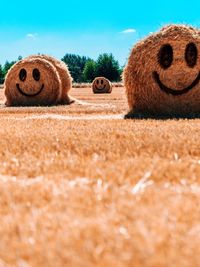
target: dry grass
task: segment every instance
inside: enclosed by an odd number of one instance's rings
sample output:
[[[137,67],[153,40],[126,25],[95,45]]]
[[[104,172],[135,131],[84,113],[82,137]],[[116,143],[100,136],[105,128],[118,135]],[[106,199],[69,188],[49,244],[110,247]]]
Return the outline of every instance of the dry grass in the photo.
[[[72,90],[72,95],[89,103],[96,103],[96,106],[75,104],[71,106],[44,108],[0,108],[0,161],[1,165],[0,184],[0,237],[0,266],[12,266],[26,267],[30,266],[109,267],[130,267],[134,266],[157,267],[174,266],[187,267],[199,267],[200,243],[200,127],[200,120],[127,120],[118,119],[117,114],[126,113],[127,107],[124,92],[121,88],[114,88],[112,95],[93,95],[90,88]]]

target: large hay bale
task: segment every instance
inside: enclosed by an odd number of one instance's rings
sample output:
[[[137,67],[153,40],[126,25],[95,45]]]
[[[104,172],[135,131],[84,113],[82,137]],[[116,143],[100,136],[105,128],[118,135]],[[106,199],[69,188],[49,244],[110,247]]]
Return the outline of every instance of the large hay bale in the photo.
[[[130,109],[129,116],[145,115],[162,116],[187,116],[200,115],[200,58],[198,54],[200,51],[200,30],[183,25],[170,25],[163,28],[157,33],[151,35],[142,41],[136,44],[133,48],[123,75],[129,105]]]
[[[112,85],[110,81],[104,77],[96,77],[92,83],[92,89],[95,94],[99,94],[103,93],[103,94],[107,93],[111,93],[112,91]]]
[[[67,68],[65,64],[51,57],[43,55],[43,56],[36,55],[28,57],[16,63],[9,71],[6,77],[5,82],[5,94],[7,99],[6,104],[8,106],[25,106],[46,105],[65,104],[69,104],[72,102],[69,97],[68,93],[71,87],[72,80]]]

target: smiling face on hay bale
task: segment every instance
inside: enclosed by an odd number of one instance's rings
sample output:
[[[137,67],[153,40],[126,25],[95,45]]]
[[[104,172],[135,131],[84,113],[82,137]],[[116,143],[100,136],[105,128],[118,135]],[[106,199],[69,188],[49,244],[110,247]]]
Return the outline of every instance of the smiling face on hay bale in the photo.
[[[110,81],[104,77],[96,77],[93,82],[92,85],[93,92],[97,94],[100,93],[111,93],[112,91],[112,85]]]
[[[6,77],[5,84],[5,94],[7,99],[6,106],[24,106],[45,105],[49,105],[56,104],[60,98],[62,91],[61,85],[61,81],[58,73],[55,67],[48,61],[44,59],[34,58],[27,58],[15,64],[9,71]]]
[[[132,114],[172,115],[191,115],[200,113],[200,31],[196,29],[182,25],[173,25],[162,28],[161,31],[150,36],[136,45],[132,51],[127,65],[124,71],[124,80],[130,109]]]

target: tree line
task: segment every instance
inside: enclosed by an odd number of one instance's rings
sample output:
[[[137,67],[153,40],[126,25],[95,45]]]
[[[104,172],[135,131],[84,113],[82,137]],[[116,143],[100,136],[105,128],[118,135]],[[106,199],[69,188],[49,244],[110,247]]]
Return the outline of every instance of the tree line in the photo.
[[[18,61],[22,59],[22,55],[21,57],[20,55],[16,61],[10,61],[12,62],[6,61],[5,64],[2,66],[0,63],[0,84],[3,84],[5,79],[5,77],[9,69]]]
[[[68,65],[68,67],[74,82],[80,83],[85,82],[92,82],[95,77],[99,76],[103,76],[110,80],[111,81],[120,81],[121,79],[122,69],[119,64],[119,62],[115,59],[113,55],[105,53],[100,55],[96,61],[88,57],[78,55],[74,54],[66,54],[61,60]],[[22,59],[20,55],[17,60],[9,62],[10,61],[6,61],[4,65],[0,65],[0,84],[2,84],[9,69],[18,61]]]

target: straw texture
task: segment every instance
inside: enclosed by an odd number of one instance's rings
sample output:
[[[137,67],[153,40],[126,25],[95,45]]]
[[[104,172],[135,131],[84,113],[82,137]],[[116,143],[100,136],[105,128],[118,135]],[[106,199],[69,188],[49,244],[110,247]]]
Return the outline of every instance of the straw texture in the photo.
[[[5,95],[7,100],[6,103],[7,106],[29,106],[46,105],[67,104],[71,103],[68,93],[71,87],[71,83],[72,79],[65,64],[55,59],[48,56],[37,56],[28,57],[16,63],[9,71],[6,77],[5,82]]]
[[[135,116],[139,114],[144,115],[152,115],[156,116],[165,115],[169,115],[176,116],[200,114],[200,64],[199,54],[200,48],[200,30],[184,25],[170,25],[163,28],[157,33],[153,34],[136,44],[133,48],[123,74],[124,82],[130,110],[129,115]]]

